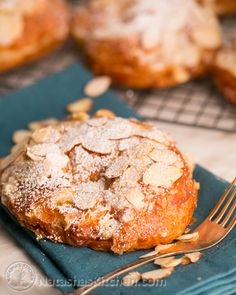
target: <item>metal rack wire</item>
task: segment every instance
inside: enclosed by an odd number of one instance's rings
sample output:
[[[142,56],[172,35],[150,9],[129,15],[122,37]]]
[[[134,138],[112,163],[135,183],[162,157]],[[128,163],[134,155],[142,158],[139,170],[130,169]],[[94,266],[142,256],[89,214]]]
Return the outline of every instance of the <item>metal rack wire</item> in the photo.
[[[167,122],[168,123],[185,125],[195,127],[199,127],[224,131],[236,132],[236,107],[224,101],[224,98],[217,91],[211,81],[195,81],[172,89],[146,92],[135,92],[131,90],[124,92],[120,91],[119,93],[136,111],[139,114],[147,120]]]
[[[139,91],[114,89],[116,92],[136,110],[136,112],[146,119],[156,121],[161,121],[174,124],[180,124],[195,127],[200,127],[214,130],[218,130],[230,132],[236,132],[236,107],[226,102],[222,96],[210,80],[196,80],[171,89],[161,90]],[[35,63],[5,74],[0,74],[0,96],[8,93],[14,90],[27,86],[44,77],[52,73],[59,71],[78,60],[78,52],[71,41],[68,41],[63,47],[42,60]],[[231,35],[236,33],[236,17],[230,17],[223,20],[223,28],[224,34],[227,38]]]

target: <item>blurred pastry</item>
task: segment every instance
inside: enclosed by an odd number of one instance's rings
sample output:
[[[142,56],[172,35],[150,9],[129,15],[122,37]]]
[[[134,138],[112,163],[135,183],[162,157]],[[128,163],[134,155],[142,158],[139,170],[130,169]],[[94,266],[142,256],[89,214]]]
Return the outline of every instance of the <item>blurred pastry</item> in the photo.
[[[69,28],[69,12],[67,4],[64,0],[0,0],[0,71],[4,71],[36,59],[51,51],[64,41],[68,34]]]
[[[215,82],[219,89],[224,95],[226,99],[230,102],[234,104],[236,104],[236,39],[232,44],[231,46],[227,47],[224,48],[220,50],[216,57],[213,68],[213,75]]]
[[[236,1],[234,0],[200,0],[200,4],[201,3],[213,10],[217,15],[224,15],[236,13]]]
[[[115,84],[131,87],[142,88],[155,87],[159,88],[177,85],[198,76],[205,74],[213,55],[221,44],[221,36],[217,19],[213,13],[193,0],[123,0],[119,1],[105,0],[91,0],[86,2],[85,6],[79,7],[74,16],[73,27],[73,35],[83,49],[89,65],[96,74],[109,75]]]
[[[10,155],[2,160],[0,164],[0,194],[2,198],[2,202],[17,218],[22,225],[32,230],[39,239],[45,237],[55,242],[60,242],[78,246],[87,246],[99,250],[109,250],[121,254],[128,251],[150,248],[158,244],[168,243],[183,233],[186,227],[190,222],[196,205],[198,188],[192,177],[191,168],[183,155],[170,137],[153,125],[141,122],[134,119],[127,119],[111,116],[111,112],[100,110],[95,117],[80,122],[67,120],[42,128],[36,129],[32,134],[23,134],[21,141],[13,149]]]

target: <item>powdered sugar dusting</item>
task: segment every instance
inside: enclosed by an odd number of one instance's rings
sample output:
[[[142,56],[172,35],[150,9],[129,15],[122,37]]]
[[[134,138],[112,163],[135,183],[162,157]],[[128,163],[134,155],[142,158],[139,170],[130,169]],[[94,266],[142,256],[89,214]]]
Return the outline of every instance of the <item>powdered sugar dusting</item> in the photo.
[[[95,216],[101,212],[97,226],[98,236],[104,238],[111,237],[122,221],[127,222],[135,217],[135,212],[148,208],[147,192],[151,190],[169,187],[171,189],[172,182],[182,175],[182,168],[185,164],[173,148],[173,141],[161,131],[152,125],[115,117],[117,118],[92,118],[85,122],[76,122],[72,121],[62,122],[56,125],[36,130],[28,141],[17,158],[13,157],[9,163],[8,167],[3,167],[0,184],[2,199],[5,204],[11,204],[18,212],[23,210],[29,214],[37,214],[36,202],[43,202],[44,207],[57,208],[59,213],[64,215],[65,228],[68,228],[86,219],[88,213]]]

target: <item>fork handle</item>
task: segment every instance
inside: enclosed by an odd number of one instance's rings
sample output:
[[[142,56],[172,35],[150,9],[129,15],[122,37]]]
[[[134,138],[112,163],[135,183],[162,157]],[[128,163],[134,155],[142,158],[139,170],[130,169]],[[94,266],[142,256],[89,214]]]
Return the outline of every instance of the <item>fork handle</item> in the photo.
[[[91,291],[97,287],[122,274],[153,261],[157,258],[171,256],[177,253],[176,252],[171,252],[163,254],[155,254],[149,257],[141,258],[123,266],[118,268],[111,272],[101,277],[82,287],[77,289],[73,294],[76,295],[83,295],[87,294]],[[178,252],[178,254],[181,254],[181,252]],[[185,252],[187,251],[182,251],[182,253]]]

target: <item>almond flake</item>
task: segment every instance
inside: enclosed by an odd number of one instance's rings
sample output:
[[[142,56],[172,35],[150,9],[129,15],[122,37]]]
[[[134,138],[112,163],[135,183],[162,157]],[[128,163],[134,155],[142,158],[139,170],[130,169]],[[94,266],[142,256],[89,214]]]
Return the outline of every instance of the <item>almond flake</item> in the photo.
[[[168,165],[171,165],[175,163],[179,160],[180,162],[180,160],[179,156],[175,155],[177,154],[172,151],[167,149],[162,150],[156,149],[150,153],[149,156],[151,159],[157,162],[162,162]]]
[[[120,140],[119,145],[119,151],[123,151],[131,148],[134,146],[138,145],[140,142],[140,140],[136,137],[129,137],[131,138],[127,138]]]
[[[99,96],[106,92],[110,86],[111,82],[111,78],[107,76],[99,76],[101,77],[97,77],[89,81],[85,86],[84,91],[85,95],[89,96],[90,97],[94,97]]]
[[[173,268],[169,268],[164,269],[159,269],[147,272],[141,274],[142,280],[147,281],[155,282],[156,281],[167,277],[170,276],[173,271]]]
[[[73,196],[73,201],[74,203],[79,209],[84,210],[91,208],[95,205],[98,200],[102,197],[102,193],[104,189],[104,182],[102,181],[99,181],[95,182],[90,182],[79,184],[76,188],[76,195]]]
[[[200,190],[200,183],[195,181],[194,182],[194,187],[196,190]]]
[[[222,42],[221,37],[220,31],[218,30],[212,30],[212,29],[211,25],[210,27],[205,26],[203,27],[198,26],[200,27],[194,29],[192,33],[194,41],[200,46],[211,49],[212,48],[214,49],[220,46]]]
[[[27,153],[26,151],[27,156],[33,160],[34,161],[40,161],[46,158],[47,154],[60,154],[61,152],[59,148],[56,144],[50,143],[41,143],[43,144],[38,144],[31,146],[27,147]]]
[[[138,209],[142,207],[143,205],[144,196],[142,192],[138,189],[137,188],[133,188],[133,190],[132,188],[126,196],[126,199]]]
[[[140,177],[137,171],[134,167],[129,167],[120,178],[119,180],[119,184],[122,186],[127,187],[132,187],[136,185]]]
[[[161,253],[161,252],[170,248],[176,244],[174,243],[170,243],[172,244],[162,244],[164,245],[161,244],[156,246],[155,248],[155,252],[157,253]]]
[[[116,146],[116,143],[112,141],[103,139],[98,137],[96,141],[96,137],[89,137],[89,136],[81,139],[82,146],[86,149],[92,152],[96,153],[105,154],[109,154],[113,152]]]
[[[88,121],[87,124],[92,127],[97,127],[104,126],[107,122],[107,118],[103,117],[99,118],[93,118]]]
[[[27,130],[18,130],[14,132],[12,138],[13,142],[17,144],[30,137],[32,133],[31,131]]]
[[[123,286],[127,286],[126,287],[135,285],[137,283],[141,280],[141,274],[138,272],[131,272],[127,274],[127,275],[123,277],[122,282]]]
[[[103,118],[112,119],[116,117],[116,115],[111,111],[107,109],[101,109],[97,111],[94,116],[96,117],[94,118]]]
[[[177,240],[179,240],[185,242],[193,242],[197,240],[198,240],[199,236],[199,233],[197,232],[192,232],[194,233],[186,234],[182,235],[177,238]]]
[[[82,122],[87,121],[90,117],[88,113],[84,112],[81,111],[81,112],[72,113],[69,117],[68,115],[68,120],[76,121],[80,121]]]
[[[20,37],[24,29],[24,22],[22,14],[17,11],[13,11],[10,13],[1,13],[0,18],[0,45],[6,46],[10,46],[11,45]]]
[[[12,150],[11,154],[2,159],[1,158],[0,167],[0,171],[3,170],[13,163],[19,156],[25,152],[26,148],[27,140],[22,142],[14,146],[14,150]]]
[[[156,264],[162,267],[163,268],[169,268],[177,266],[181,264],[182,262],[182,258],[177,259],[176,260],[174,256],[170,256],[170,257],[161,258],[157,258],[154,262],[154,264]]]
[[[34,131],[41,128],[46,127],[50,125],[51,126],[55,126],[60,122],[55,118],[49,118],[44,120],[38,121],[34,121],[29,123],[28,126],[30,130]]]
[[[121,176],[124,172],[128,166],[129,162],[129,158],[125,156],[121,156],[114,160],[114,162],[108,168],[105,173],[105,176],[109,178],[113,178]]]
[[[174,166],[169,166],[163,163],[153,163],[146,171],[143,176],[143,180],[144,184],[149,185],[167,187],[169,187],[177,180],[182,176],[182,170]]]
[[[190,232],[192,230],[190,228],[186,227],[184,233],[186,234]]]
[[[92,108],[92,104],[93,104],[91,99],[89,98],[83,98],[69,104],[66,109],[67,109],[68,112],[72,113],[85,112],[89,112]]]
[[[186,257],[191,261],[189,262],[196,263],[198,261],[199,261],[203,254],[200,252],[192,252],[194,253],[189,253],[185,254],[184,258],[185,257]]]
[[[60,133],[57,130],[50,126],[35,130],[31,136],[33,140],[37,143],[54,143],[58,141],[60,137]]]
[[[150,128],[148,129],[140,129],[135,132],[134,135],[149,139],[159,143],[163,143],[168,144],[173,141],[168,135],[164,133],[160,130],[157,128]]]

